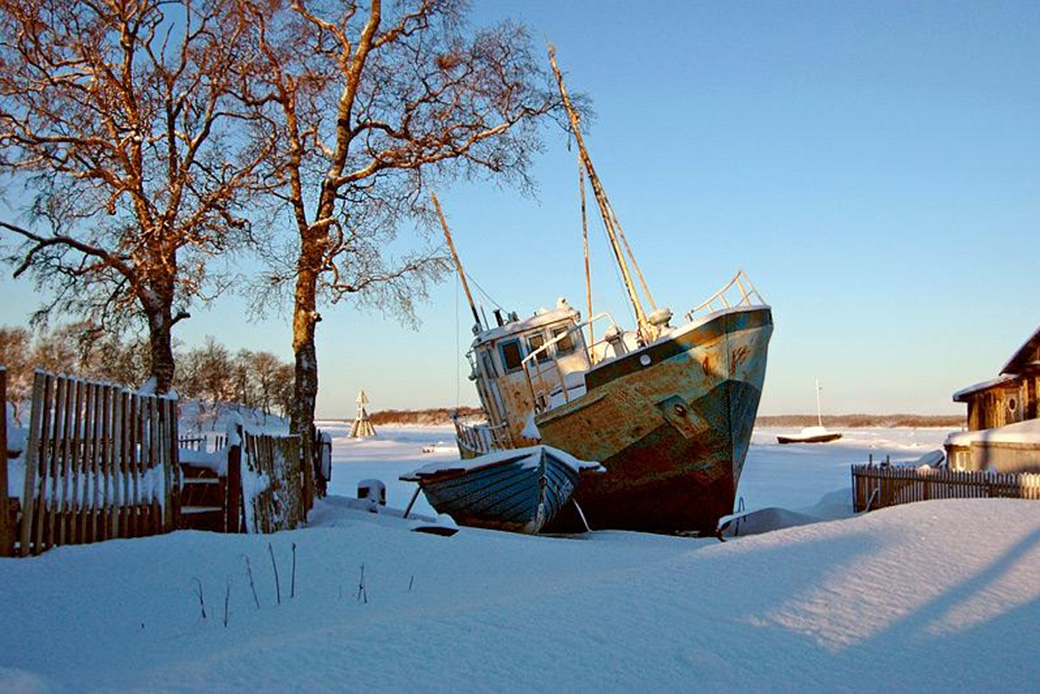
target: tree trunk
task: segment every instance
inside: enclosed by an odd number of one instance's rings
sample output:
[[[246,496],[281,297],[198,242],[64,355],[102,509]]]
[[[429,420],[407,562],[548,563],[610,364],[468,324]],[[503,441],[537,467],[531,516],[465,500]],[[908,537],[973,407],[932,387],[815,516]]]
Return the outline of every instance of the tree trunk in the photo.
[[[290,433],[300,436],[304,484],[304,509],[309,510],[312,504],[313,480],[313,428],[318,387],[318,371],[315,340],[315,327],[319,319],[316,309],[317,274],[313,269],[307,268],[299,272],[296,285],[293,322],[293,346],[295,361],[294,399],[290,421]]]
[[[151,362],[151,374],[155,381],[155,393],[164,394],[169,392],[173,384],[175,365],[172,347],[172,317],[170,308],[166,307],[157,311],[150,311],[148,315]]]

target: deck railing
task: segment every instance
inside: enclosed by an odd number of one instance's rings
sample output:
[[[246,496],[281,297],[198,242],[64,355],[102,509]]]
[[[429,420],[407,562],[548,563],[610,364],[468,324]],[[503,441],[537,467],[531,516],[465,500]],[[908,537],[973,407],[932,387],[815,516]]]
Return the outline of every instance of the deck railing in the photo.
[[[559,389],[562,393],[565,402],[570,402],[570,394],[565,379],[566,374],[561,368],[557,359],[540,360],[542,356],[549,355],[549,350],[576,333],[580,334],[583,329],[605,319],[616,332],[620,340],[622,334],[611,314],[605,312],[596,315],[584,322],[575,325],[558,335],[524,357],[521,363],[536,412],[540,413],[550,408],[550,397]],[[587,362],[592,365],[597,364],[596,348],[607,344],[608,340],[601,339],[585,347]]]
[[[706,300],[685,314],[686,320],[691,321],[701,312],[712,312],[731,308],[761,305],[765,305],[766,303],[753,284],[745,271],[740,269],[727,284]]]
[[[475,456],[484,455],[498,448],[510,448],[511,444],[508,440],[508,433],[506,424],[493,426],[486,424],[472,425],[462,422],[456,415],[453,419],[458,442],[471,453]]]
[[[1040,473],[994,473],[986,471],[960,471],[941,468],[864,465],[852,465],[853,507],[856,513],[902,504],[934,499],[975,498],[1011,498],[1040,500]]]

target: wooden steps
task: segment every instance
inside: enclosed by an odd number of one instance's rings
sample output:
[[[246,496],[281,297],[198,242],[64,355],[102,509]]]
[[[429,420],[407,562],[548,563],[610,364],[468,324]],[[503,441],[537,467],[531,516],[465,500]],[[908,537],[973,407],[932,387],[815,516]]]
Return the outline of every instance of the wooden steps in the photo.
[[[181,463],[180,467],[182,472],[180,522],[177,529],[203,530],[217,532],[226,532],[226,516],[224,508],[227,496],[227,477],[221,478],[213,469]]]

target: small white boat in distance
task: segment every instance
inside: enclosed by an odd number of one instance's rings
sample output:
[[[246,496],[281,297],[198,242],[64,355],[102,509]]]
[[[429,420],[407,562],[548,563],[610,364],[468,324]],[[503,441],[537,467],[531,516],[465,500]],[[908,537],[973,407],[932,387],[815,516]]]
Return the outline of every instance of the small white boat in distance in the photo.
[[[801,443],[823,443],[832,441],[842,438],[842,433],[828,431],[822,424],[822,417],[820,403],[820,389],[819,380],[816,378],[816,395],[817,403],[818,425],[803,428],[800,433],[776,437],[779,444]]]
[[[813,426],[803,428],[800,433],[783,436],[778,435],[777,438],[779,444],[800,443],[822,443],[836,440],[841,438],[842,434],[838,432],[832,432],[821,426]]]

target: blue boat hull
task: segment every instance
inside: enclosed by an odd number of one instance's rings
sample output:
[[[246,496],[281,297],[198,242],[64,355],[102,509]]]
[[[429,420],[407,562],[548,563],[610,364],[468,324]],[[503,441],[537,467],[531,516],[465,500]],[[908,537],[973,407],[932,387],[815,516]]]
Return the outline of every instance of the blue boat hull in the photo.
[[[530,465],[531,453],[519,454],[490,464],[463,469],[451,469],[417,476],[417,481],[432,507],[440,513],[450,514],[457,524],[532,534],[539,532],[570,499],[578,483],[579,473],[543,447],[537,465]]]

